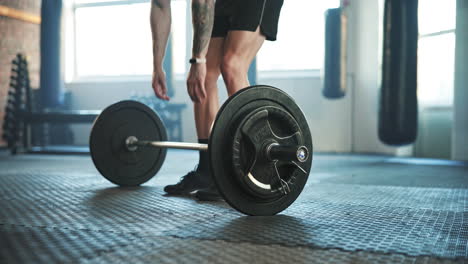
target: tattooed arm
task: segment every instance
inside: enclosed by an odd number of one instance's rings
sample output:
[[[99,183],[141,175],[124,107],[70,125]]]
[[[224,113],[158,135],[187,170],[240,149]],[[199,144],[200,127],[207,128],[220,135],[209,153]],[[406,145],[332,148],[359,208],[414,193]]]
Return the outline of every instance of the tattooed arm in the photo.
[[[170,0],[152,0],[151,5],[150,17],[153,45],[153,78],[152,83],[153,89],[157,97],[164,100],[169,100],[167,94],[167,90],[165,73],[162,66],[168,40],[171,24],[171,15]]]
[[[214,0],[192,0],[192,12],[193,34],[193,41],[192,56],[195,58],[204,58],[207,52],[213,26],[214,18]]]
[[[214,0],[192,0],[192,12],[193,34],[192,58],[205,59],[207,53],[212,31],[214,20]],[[193,102],[198,103],[204,100],[206,96],[205,85],[204,85],[206,73],[206,63],[196,63],[191,65],[188,78],[187,79],[187,90],[189,95]]]

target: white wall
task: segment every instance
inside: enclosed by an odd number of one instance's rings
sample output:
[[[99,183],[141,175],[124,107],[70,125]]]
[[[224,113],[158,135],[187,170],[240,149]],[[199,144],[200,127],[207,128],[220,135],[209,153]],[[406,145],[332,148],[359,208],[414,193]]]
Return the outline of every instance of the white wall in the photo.
[[[468,91],[467,87],[468,83],[468,1],[464,0],[457,0],[457,7],[456,37],[455,66],[455,82],[454,86],[455,90],[454,95],[454,122],[452,136],[452,159],[461,160],[468,160]]]
[[[451,141],[453,121],[453,109],[450,107],[420,107],[418,119],[418,137],[414,145],[414,155],[418,157],[436,158],[443,159],[451,159]]]

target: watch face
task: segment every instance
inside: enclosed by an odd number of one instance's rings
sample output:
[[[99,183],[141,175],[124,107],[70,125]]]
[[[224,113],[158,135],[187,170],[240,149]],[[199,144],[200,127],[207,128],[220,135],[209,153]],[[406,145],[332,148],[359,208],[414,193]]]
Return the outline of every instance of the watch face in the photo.
[[[191,58],[189,61],[189,63],[193,64],[200,63],[206,63],[206,59],[195,58]]]

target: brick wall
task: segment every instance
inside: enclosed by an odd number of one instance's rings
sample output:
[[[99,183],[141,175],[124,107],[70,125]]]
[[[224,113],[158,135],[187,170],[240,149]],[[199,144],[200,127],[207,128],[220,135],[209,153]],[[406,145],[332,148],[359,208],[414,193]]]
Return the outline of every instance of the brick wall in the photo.
[[[22,53],[28,56],[31,86],[36,89],[39,85],[40,39],[40,25],[26,22],[12,18],[0,16],[0,146],[6,145],[1,139],[3,119],[9,84],[9,79],[11,67],[11,62],[17,53]],[[40,15],[40,10],[41,0],[0,0],[0,6],[4,6],[31,13],[36,15]]]

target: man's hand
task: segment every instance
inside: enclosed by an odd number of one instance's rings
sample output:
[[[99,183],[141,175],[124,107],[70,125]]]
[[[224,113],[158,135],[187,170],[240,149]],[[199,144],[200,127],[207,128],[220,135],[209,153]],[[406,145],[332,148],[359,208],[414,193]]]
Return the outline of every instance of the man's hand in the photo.
[[[192,0],[192,5],[191,3],[192,11],[193,35],[192,58],[196,58],[201,59],[206,57],[211,36],[214,19],[214,0]],[[206,99],[205,80],[207,68],[205,63],[193,63],[191,66],[187,81],[187,88],[189,96],[194,103],[200,103]]]
[[[161,69],[155,69],[153,73],[152,86],[156,96],[161,99],[163,100],[167,100],[167,102],[170,98],[167,95],[166,77],[165,72]]]
[[[191,99],[194,103],[199,103],[203,101],[206,97],[205,83],[206,71],[206,63],[196,63],[191,65],[189,73],[187,80],[187,90],[189,95]]]
[[[171,24],[171,11],[170,0],[152,0],[151,3],[150,19],[153,44],[153,74],[152,85],[155,95],[162,100],[170,100],[167,95],[166,76],[162,66],[168,40]]]

